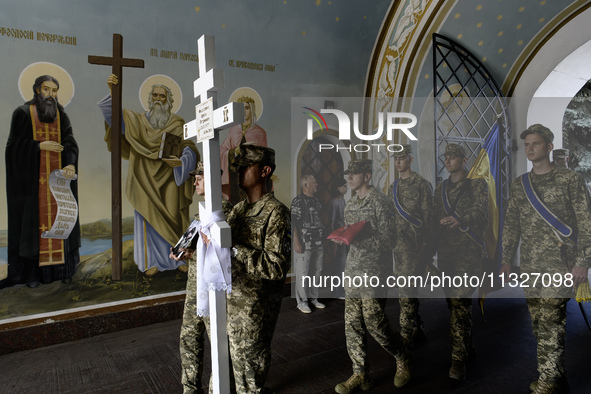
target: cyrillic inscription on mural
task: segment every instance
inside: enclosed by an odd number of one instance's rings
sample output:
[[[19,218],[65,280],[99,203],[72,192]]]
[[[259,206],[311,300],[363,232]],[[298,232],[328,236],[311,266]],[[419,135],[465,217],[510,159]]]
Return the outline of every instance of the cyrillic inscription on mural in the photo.
[[[56,217],[51,229],[42,233],[41,237],[48,238],[67,239],[72,231],[76,223],[78,214],[78,205],[71,191],[70,182],[77,179],[77,175],[70,179],[65,178],[60,170],[54,170],[50,175],[49,182],[49,186],[52,194],[57,204],[57,212]]]
[[[57,34],[44,32],[36,32],[32,30],[15,28],[0,27],[0,37],[5,38],[29,40],[33,40],[51,43],[54,43],[66,45],[77,45],[77,40],[76,36],[66,36],[61,34]]]
[[[189,61],[198,62],[198,56],[197,54],[181,52],[161,49],[151,48],[150,51],[150,56],[154,57],[158,57],[167,59],[176,60]]]
[[[265,64],[253,62],[244,61],[240,60],[230,59],[228,64],[231,67],[243,68],[248,69],[260,71],[275,72],[276,65]]]

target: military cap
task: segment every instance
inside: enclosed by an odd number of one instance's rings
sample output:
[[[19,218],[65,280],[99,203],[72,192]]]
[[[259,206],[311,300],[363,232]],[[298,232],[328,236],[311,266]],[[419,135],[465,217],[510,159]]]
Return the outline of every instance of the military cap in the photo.
[[[552,151],[553,159],[560,158],[568,158],[569,156],[569,150],[567,149],[555,149]]]
[[[200,175],[204,175],[204,167],[203,162],[199,161],[201,162],[197,162],[196,167],[193,171],[189,172],[189,175],[193,176]]]
[[[196,168],[193,171],[189,172],[189,175],[194,176],[200,175],[203,176],[204,174],[204,167],[203,162],[197,162]],[[223,175],[223,170],[221,170],[221,174]]]
[[[270,148],[252,144],[246,144],[240,145],[238,155],[237,155],[233,164],[234,167],[247,166],[258,163],[268,166],[275,168],[275,151]]]
[[[547,142],[553,142],[554,136],[554,135],[550,129],[540,124],[533,124],[521,133],[520,138],[524,140],[526,136],[530,134],[537,134],[544,138]]]
[[[405,157],[412,153],[412,150],[411,145],[407,144],[403,144],[405,145],[399,145],[403,148],[399,151],[397,151],[393,153],[392,157]]]
[[[467,157],[466,153],[464,149],[464,148],[459,145],[454,143],[451,143],[446,146],[445,151],[441,156],[446,156],[446,155],[462,157]]]
[[[346,174],[372,173],[372,160],[368,159],[361,159],[355,160],[350,161],[348,165],[348,169],[343,173]]]

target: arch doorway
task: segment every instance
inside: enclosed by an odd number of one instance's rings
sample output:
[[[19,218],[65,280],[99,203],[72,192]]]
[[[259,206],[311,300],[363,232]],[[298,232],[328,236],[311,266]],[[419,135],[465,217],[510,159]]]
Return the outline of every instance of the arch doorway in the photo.
[[[327,205],[333,197],[334,184],[337,179],[343,178],[344,164],[340,153],[332,149],[324,149],[320,151],[319,144],[332,144],[326,136],[320,136],[313,139],[304,149],[301,160],[300,174],[298,179],[304,175],[314,175],[318,184],[318,190],[315,196],[319,199],[323,207]],[[298,182],[298,192],[301,192],[300,188]]]
[[[580,92],[585,96],[584,89],[591,79],[591,70],[588,65],[591,61],[591,39],[562,60],[543,81],[535,92],[527,112],[527,124],[542,123],[551,129],[555,133],[554,147],[559,148],[567,147],[572,150],[574,146],[562,146],[569,136],[562,135],[564,131],[568,132],[570,128],[564,122],[569,120],[564,117],[567,110],[571,113],[574,109],[573,99]],[[531,163],[527,161],[527,170],[531,170]],[[578,97],[586,102],[588,97]],[[583,130],[582,134],[587,134],[589,130]]]
[[[331,222],[332,218],[326,207],[334,196],[335,198],[337,180],[344,178],[344,171],[349,162],[352,158],[350,153],[343,142],[336,137],[336,131],[335,135],[329,134],[318,135],[312,140],[302,145],[298,154],[298,166],[296,172],[297,176],[296,183],[296,190],[295,194],[301,194],[301,189],[298,182],[302,175],[313,175],[318,183],[318,190],[315,196],[320,202],[323,208],[323,212],[324,232],[326,237],[331,231]],[[323,266],[322,275],[333,275],[337,274],[333,269],[336,250],[333,242],[327,241],[324,243]],[[320,144],[327,144],[335,147],[337,146],[341,149],[320,149]],[[322,298],[335,296],[321,291],[319,295]],[[345,196],[345,201],[350,197],[350,190]]]

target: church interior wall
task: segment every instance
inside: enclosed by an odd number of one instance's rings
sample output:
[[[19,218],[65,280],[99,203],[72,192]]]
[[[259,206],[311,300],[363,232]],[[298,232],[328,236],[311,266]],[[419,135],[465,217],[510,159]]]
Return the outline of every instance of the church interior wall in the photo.
[[[124,68],[123,107],[142,112],[146,100],[138,93],[143,83],[154,75],[166,75],[178,85],[182,94],[176,97],[177,113],[187,121],[195,118],[194,106],[198,103],[192,92],[193,81],[198,77],[197,38],[203,34],[215,35],[217,66],[225,71],[225,86],[218,94],[218,104],[225,104],[239,88],[247,87],[259,93],[263,103],[258,124],[266,131],[269,146],[277,150],[277,175],[280,181],[274,184],[275,195],[288,206],[295,193],[294,159],[304,140],[292,132],[294,119],[306,119],[303,115],[293,116],[292,98],[308,97],[307,105],[321,109],[323,97],[342,97],[428,97],[432,94],[430,33],[438,32],[458,40],[482,59],[503,87],[514,69],[528,65],[518,80],[509,83],[511,95],[519,99],[510,101],[513,139],[519,144],[518,133],[529,124],[529,104],[537,89],[560,61],[589,40],[584,27],[591,18],[589,5],[582,1],[538,2],[525,10],[511,2],[483,2],[479,6],[470,0],[438,1],[373,1],[371,6],[355,1],[287,1],[259,0],[247,3],[237,0],[214,3],[145,0],[88,2],[11,0],[4,4],[0,20],[0,65],[3,94],[0,98],[0,123],[4,125],[3,140],[7,141],[13,110],[26,100],[21,92],[31,91],[31,87],[18,85],[23,71],[33,64],[50,63],[64,69],[72,82],[71,102],[64,108],[71,119],[75,136],[80,146],[79,175],[81,225],[95,223],[110,217],[110,157],[104,141],[104,120],[96,103],[108,94],[107,78],[110,73],[109,67],[88,64],[88,55],[110,56],[112,52],[112,35],[119,32],[124,37],[123,57],[144,59],[145,69]],[[106,270],[100,277],[80,275],[69,284],[55,283],[30,289],[23,285],[0,289],[0,325],[9,319],[23,319],[41,313],[98,305],[118,300],[123,302],[161,294],[165,296],[183,290],[187,275],[175,271],[147,278],[131,264],[128,272],[133,278],[126,282],[111,281]],[[6,175],[0,170],[0,245],[5,247],[7,224]],[[388,68],[397,45],[409,49],[399,68]],[[543,41],[537,52],[524,61],[521,57],[527,44],[536,40]],[[518,150],[514,156],[513,175],[524,171],[526,165]],[[133,217],[133,209],[123,192],[123,217]],[[551,23],[555,26],[552,35],[542,40],[540,36]],[[421,109],[407,103],[405,107],[420,116]],[[123,160],[123,187],[128,169],[127,161]],[[0,253],[0,274],[7,258]],[[220,141],[229,133],[222,131]],[[337,128],[332,118],[331,129]],[[197,209],[194,201],[191,214]]]
[[[286,2],[263,0],[247,3],[236,0],[205,4],[178,0],[164,2],[137,0],[72,3],[66,0],[42,1],[5,1],[0,19],[1,81],[4,93],[0,98],[0,121],[3,125],[2,139],[6,145],[10,129],[12,112],[32,96],[31,78],[64,70],[58,97],[71,121],[74,135],[79,146],[79,219],[84,231],[91,225],[107,228],[111,214],[110,155],[104,140],[105,132],[104,119],[96,103],[110,93],[107,82],[111,67],[89,64],[88,55],[111,56],[114,32],[123,35],[123,57],[144,60],[144,68],[123,68],[123,107],[141,113],[148,104],[144,85],[156,76],[166,76],[177,88],[172,109],[187,122],[195,118],[193,82],[198,76],[197,39],[204,34],[215,36],[217,65],[225,73],[225,85],[218,93],[218,105],[227,103],[235,92],[253,91],[262,98],[257,124],[266,131],[268,145],[276,150],[278,182],[274,182],[274,193],[287,206],[292,198],[292,172],[290,136],[291,97],[360,97],[362,93],[369,55],[384,15],[391,2],[386,0],[373,2],[371,8],[354,1],[332,2],[328,1]],[[53,282],[32,289],[23,284],[0,289],[0,323],[25,324],[20,321],[46,313],[60,313],[76,308],[90,309],[112,302],[134,301],[160,295],[168,297],[184,290],[186,275],[176,270],[160,272],[148,278],[131,263],[124,266],[124,281],[112,281],[109,266],[102,261],[100,275],[95,268],[79,267],[71,283]],[[125,242],[132,242],[134,210],[125,194],[128,161],[122,160],[123,193],[122,198]],[[7,220],[6,175],[3,169],[0,173],[0,248],[6,249]],[[98,237],[103,246],[86,248],[80,259],[85,262],[110,250],[110,236],[106,234],[89,234],[93,243]],[[6,269],[7,256],[0,251],[0,273]],[[124,243],[124,259],[131,259],[133,248]],[[196,212],[198,198],[194,198],[190,215]],[[220,142],[224,141],[229,131],[220,132]]]

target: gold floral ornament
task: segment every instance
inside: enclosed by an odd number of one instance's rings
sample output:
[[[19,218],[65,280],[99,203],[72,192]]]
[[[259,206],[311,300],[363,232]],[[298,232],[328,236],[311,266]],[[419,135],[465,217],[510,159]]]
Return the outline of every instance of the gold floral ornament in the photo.
[[[254,89],[250,87],[244,86],[245,87],[240,87],[233,91],[228,101],[231,102],[238,102],[254,104],[256,120],[257,122],[261,119],[263,112],[264,105],[261,97],[259,93]]]
[[[255,100],[253,98],[246,96],[242,96],[237,99],[237,102],[244,103],[255,103]]]

